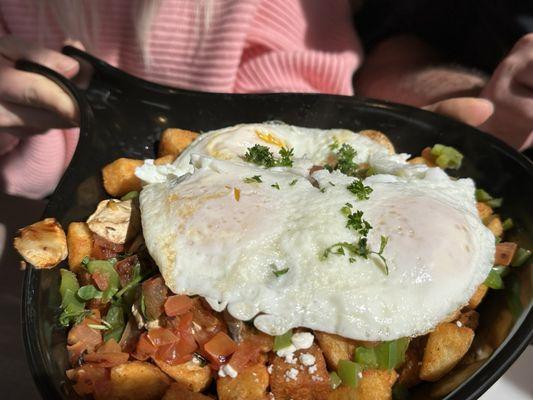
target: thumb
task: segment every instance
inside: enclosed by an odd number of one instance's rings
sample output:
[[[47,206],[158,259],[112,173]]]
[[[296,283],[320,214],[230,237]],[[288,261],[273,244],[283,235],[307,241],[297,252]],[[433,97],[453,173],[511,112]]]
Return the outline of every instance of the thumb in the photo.
[[[423,107],[423,109],[445,115],[452,118],[473,126],[478,126],[482,124],[493,114],[494,110],[493,103],[486,99],[470,97],[457,97],[459,98],[446,99]]]

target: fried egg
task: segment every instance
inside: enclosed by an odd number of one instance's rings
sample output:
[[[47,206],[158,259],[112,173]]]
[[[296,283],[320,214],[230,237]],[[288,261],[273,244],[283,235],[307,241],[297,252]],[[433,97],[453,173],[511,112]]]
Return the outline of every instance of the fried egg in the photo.
[[[252,124],[208,133],[179,157],[173,170],[144,187],[140,196],[143,229],[147,248],[159,267],[167,285],[173,292],[204,296],[215,310],[227,309],[232,316],[241,320],[253,320],[257,328],[271,335],[279,335],[294,327],[304,327],[337,334],[354,339],[377,341],[424,334],[464,305],[487,276],[492,266],[495,248],[494,237],[479,219],[475,205],[474,185],[471,179],[452,180],[439,168],[411,168],[403,156],[386,154],[382,147],[348,131],[342,133],[358,152],[359,162],[376,162],[389,172],[373,175],[363,182],[372,189],[368,199],[360,200],[347,188],[355,179],[335,171],[321,170],[313,173],[310,180],[297,168],[261,168],[244,162],[241,157],[248,147],[258,143],[257,130],[269,132],[264,125]],[[283,126],[284,136],[276,129],[268,146],[273,149],[280,145],[294,148],[295,155],[314,164],[323,163],[330,151],[328,147],[336,131],[319,131]],[[368,235],[369,248],[378,253],[383,235],[389,239],[382,253],[387,265],[375,254],[369,254],[367,258],[331,253],[324,257],[326,249],[337,243],[354,243],[360,235],[348,227],[346,213],[341,211],[349,203],[353,212],[360,211],[371,226]]]

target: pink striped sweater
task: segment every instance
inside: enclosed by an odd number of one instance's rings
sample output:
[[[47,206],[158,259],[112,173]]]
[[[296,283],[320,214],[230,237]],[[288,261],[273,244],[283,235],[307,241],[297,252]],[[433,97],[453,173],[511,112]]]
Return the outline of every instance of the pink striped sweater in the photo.
[[[94,0],[100,16],[99,39],[93,51],[97,56],[126,71],[152,81],[188,89],[222,92],[318,92],[350,95],[353,91],[351,81],[353,73],[360,64],[362,55],[361,47],[351,24],[351,16],[348,0],[215,0],[213,12],[208,29],[201,40],[195,16],[197,0],[163,0],[153,20],[148,37],[150,64],[145,65],[132,27],[128,0]],[[54,130],[20,141],[6,133],[0,133],[0,177],[5,191],[33,198],[39,198],[51,192],[69,163],[78,140],[77,130]],[[65,39],[53,17],[48,17],[44,32],[37,29],[37,11],[23,0],[5,0],[0,3],[1,28],[4,34],[12,34],[33,42],[43,40],[46,47],[60,49]]]

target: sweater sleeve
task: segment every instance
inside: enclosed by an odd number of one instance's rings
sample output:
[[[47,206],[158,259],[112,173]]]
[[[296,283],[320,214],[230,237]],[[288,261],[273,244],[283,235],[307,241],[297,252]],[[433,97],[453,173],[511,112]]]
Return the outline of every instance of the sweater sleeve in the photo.
[[[234,91],[238,93],[269,92],[313,92],[348,95],[353,94],[352,75],[361,62],[362,56],[362,49],[353,26],[350,7],[347,0],[308,0],[304,2],[296,0],[263,0],[259,5],[250,27],[237,75]]]

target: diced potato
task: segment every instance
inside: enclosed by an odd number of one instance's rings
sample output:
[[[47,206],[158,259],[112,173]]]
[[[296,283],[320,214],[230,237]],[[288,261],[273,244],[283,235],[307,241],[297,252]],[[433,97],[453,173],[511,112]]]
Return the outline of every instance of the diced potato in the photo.
[[[476,206],[478,211],[478,214],[481,220],[484,220],[489,217],[493,214],[493,210],[490,206],[485,203],[481,202],[477,202]]]
[[[481,284],[473,295],[469,301],[468,306],[472,309],[476,309],[479,305],[485,296],[488,291],[488,287],[486,285],[482,284]]]
[[[181,364],[171,365],[161,361],[154,360],[161,370],[171,377],[175,381],[187,389],[194,392],[200,392],[207,388],[211,382],[211,371],[208,365],[202,366],[191,361]]]
[[[14,240],[14,247],[24,259],[27,262],[39,269],[44,268],[53,268],[67,257],[67,242],[65,233],[56,219],[52,218],[47,218],[43,220],[30,225],[23,228],[18,231],[18,235]]]
[[[159,400],[165,393],[170,383],[170,379],[156,366],[147,362],[131,361],[112,368],[110,374],[110,383],[109,394],[105,396],[107,400]]]
[[[474,310],[467,310],[462,312],[456,322],[457,325],[467,327],[473,330],[474,331],[477,329],[479,321],[479,314]]]
[[[174,128],[169,128],[164,131],[161,136],[159,147],[158,156],[161,157],[169,155],[177,156],[197,138],[199,134],[191,131]]]
[[[140,179],[135,176],[135,169],[143,164],[142,160],[124,158],[120,158],[102,168],[103,184],[107,193],[114,197],[120,197],[131,191],[140,191],[142,187]]]
[[[506,266],[510,265],[513,258],[518,247],[517,243],[509,242],[501,242],[496,245],[495,259],[494,264],[499,265]]]
[[[211,398],[200,393],[190,391],[181,385],[177,383],[173,383],[168,389],[161,400],[212,400]]]
[[[487,218],[484,222],[487,227],[496,237],[500,237],[503,233],[503,226],[500,217],[497,215],[491,215],[491,216]]]
[[[329,400],[392,400],[392,388],[398,376],[394,370],[389,371],[385,370],[367,370],[363,372],[363,376],[356,388],[342,386],[331,392],[327,398]]]
[[[96,211],[88,218],[87,223],[90,230],[100,236],[113,243],[119,244],[123,244],[130,239],[136,236],[140,229],[140,213],[137,204],[132,200],[128,200],[122,201],[114,199],[108,199],[100,202],[97,207]]]
[[[451,392],[455,389],[477,371],[484,363],[485,362],[481,361],[465,366],[459,367],[442,379],[432,385],[430,393],[431,398],[441,399]]]
[[[328,366],[331,369],[336,370],[338,366],[338,362],[341,360],[351,360],[354,355],[354,351],[357,345],[356,341],[342,337],[338,335],[317,331],[315,331],[315,336],[322,351]]]
[[[385,147],[389,154],[395,154],[395,150],[394,146],[388,137],[383,133],[379,131],[375,130],[365,130],[358,132],[362,135],[367,137],[376,142],[384,147]]]
[[[246,368],[238,374],[235,378],[227,377],[217,379],[217,392],[219,400],[264,400],[267,394],[267,389],[269,385],[269,375],[266,367],[262,364],[256,364]]]
[[[174,155],[168,154],[170,155],[168,155],[161,157],[158,158],[154,160],[154,165],[161,165],[170,164],[174,162],[176,158]]]
[[[398,381],[404,388],[409,388],[414,386],[420,382],[419,374],[423,353],[427,338],[425,335],[421,337],[418,337],[411,340],[405,354],[405,361],[398,370],[399,374]]]
[[[446,374],[458,363],[468,350],[474,337],[474,332],[471,328],[457,326],[455,323],[442,323],[434,331],[430,333],[423,357],[420,373],[420,379],[428,381],[436,381]]]
[[[300,354],[305,353],[312,354],[315,358],[316,371],[309,373],[309,368],[302,365],[299,361],[292,364],[288,364],[283,357],[274,356],[272,362],[272,372],[270,378],[270,382],[271,390],[276,400],[287,400],[291,399],[308,400],[323,400],[327,399],[331,389],[329,382],[329,376],[321,349],[315,344],[308,349],[298,351],[294,353],[297,360]]]
[[[408,163],[413,164],[423,164],[429,166],[430,166],[428,161],[424,158],[420,156],[419,157],[415,157],[408,160]]]
[[[82,260],[87,256],[90,256],[93,245],[93,235],[85,222],[73,222],[69,224],[66,237],[68,249],[68,262],[70,270],[76,273],[79,272]]]

